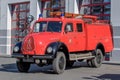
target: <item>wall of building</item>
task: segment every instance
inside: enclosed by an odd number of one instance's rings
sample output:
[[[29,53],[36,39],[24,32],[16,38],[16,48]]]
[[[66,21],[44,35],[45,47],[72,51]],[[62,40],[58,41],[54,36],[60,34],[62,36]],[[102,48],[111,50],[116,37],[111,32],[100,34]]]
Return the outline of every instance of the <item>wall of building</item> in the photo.
[[[66,0],[65,11],[66,12],[72,13],[79,14],[79,8],[78,1],[80,0]]]
[[[120,26],[120,10],[119,6],[120,4],[120,0],[111,0],[111,22],[113,26]]]
[[[17,3],[30,2],[30,14],[34,16],[36,20],[38,17],[39,12],[40,14],[40,9],[38,8],[41,8],[37,6],[39,6],[38,0],[1,0],[0,4],[3,4],[1,5],[0,6],[1,10],[0,15],[0,55],[4,55],[2,56],[6,55],[10,55],[11,53],[11,43],[12,45],[11,40],[11,34],[14,32],[11,32],[12,25],[11,22],[11,16],[10,5],[13,4]]]
[[[113,27],[114,39],[114,50],[112,54],[112,58],[111,56],[112,61],[120,61],[120,7],[119,9],[120,5],[120,0],[111,0],[111,23]]]
[[[1,23],[1,4],[0,6],[0,25]],[[1,0],[0,0],[0,4],[1,2]]]

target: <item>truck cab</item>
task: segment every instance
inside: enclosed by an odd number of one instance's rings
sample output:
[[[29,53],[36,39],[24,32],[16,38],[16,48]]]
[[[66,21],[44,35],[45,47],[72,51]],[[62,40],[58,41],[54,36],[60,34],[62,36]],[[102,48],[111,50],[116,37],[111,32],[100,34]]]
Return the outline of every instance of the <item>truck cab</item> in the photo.
[[[39,66],[47,65],[48,64],[52,64],[53,68],[53,71],[58,74],[63,73],[66,67],[72,67],[75,61],[81,61],[85,59],[86,59],[87,63],[93,67],[100,67],[102,63],[104,57],[106,53],[109,53],[113,48],[112,37],[110,29],[109,24],[100,24],[94,23],[98,21],[92,22],[97,18],[94,18],[93,16],[92,21],[86,22],[83,18],[77,19],[79,18],[67,18],[63,17],[57,18],[42,18],[40,17],[34,24],[31,31],[30,32],[24,39],[23,41],[16,44],[13,50],[13,54],[12,57],[17,59],[16,63],[19,71],[22,72],[26,72],[29,70],[30,66],[30,64],[35,63]],[[108,35],[103,34],[99,33],[104,30],[105,31],[107,31]],[[98,31],[97,35],[95,34],[96,30]],[[104,28],[102,29],[100,28],[101,25]],[[91,18],[91,16],[86,17],[88,18]],[[96,28],[98,25],[98,29]],[[86,16],[84,16],[85,19]]]

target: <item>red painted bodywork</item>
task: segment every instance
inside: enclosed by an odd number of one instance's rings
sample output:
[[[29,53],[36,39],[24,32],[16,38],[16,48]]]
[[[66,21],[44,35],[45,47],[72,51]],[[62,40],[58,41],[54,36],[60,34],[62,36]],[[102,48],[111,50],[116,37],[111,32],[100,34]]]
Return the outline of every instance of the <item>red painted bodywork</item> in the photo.
[[[104,48],[105,48],[105,52],[111,52],[113,48],[112,34],[110,30],[110,26],[109,24],[101,23],[93,23],[95,22],[88,24],[90,23],[87,23],[83,20],[82,19],[68,18],[41,18],[36,21],[36,22],[45,21],[61,21],[63,23],[62,26],[62,31],[58,33],[59,32],[40,32],[36,33],[32,32],[27,35],[24,39],[22,45],[22,52],[25,56],[26,54],[29,55],[45,55],[45,52],[47,47],[50,43],[59,41],[60,42],[64,43],[67,47],[69,52],[84,51],[95,50],[95,49],[99,43],[103,44]],[[73,22],[73,32],[71,32],[65,33],[64,29],[66,24],[71,22],[72,24]],[[83,31],[81,32],[77,32],[76,23],[81,23],[82,25]]]

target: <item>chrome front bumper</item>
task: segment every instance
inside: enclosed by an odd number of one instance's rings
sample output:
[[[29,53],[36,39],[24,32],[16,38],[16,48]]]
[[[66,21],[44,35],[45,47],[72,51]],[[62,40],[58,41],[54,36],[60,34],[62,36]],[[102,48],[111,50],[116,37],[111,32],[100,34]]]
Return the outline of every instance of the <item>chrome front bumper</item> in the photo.
[[[22,59],[23,58],[27,58],[40,59],[54,59],[54,56],[52,55],[32,55],[34,56],[28,55],[24,55],[20,53],[13,53],[12,56],[12,58],[18,58]]]

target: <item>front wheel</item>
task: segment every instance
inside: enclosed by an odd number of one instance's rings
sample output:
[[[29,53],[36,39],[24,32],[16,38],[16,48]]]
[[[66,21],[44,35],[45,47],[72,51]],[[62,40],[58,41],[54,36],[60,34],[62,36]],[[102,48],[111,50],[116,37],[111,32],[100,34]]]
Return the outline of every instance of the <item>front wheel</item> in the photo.
[[[66,58],[63,52],[57,52],[56,58],[53,60],[53,71],[58,74],[63,73],[65,69],[66,65]]]
[[[20,62],[18,61],[16,62],[17,66],[19,72],[28,72],[28,71],[30,67],[30,63],[26,62]]]

